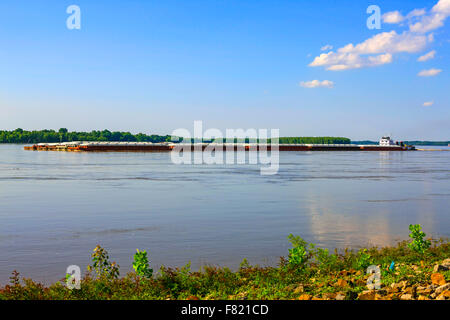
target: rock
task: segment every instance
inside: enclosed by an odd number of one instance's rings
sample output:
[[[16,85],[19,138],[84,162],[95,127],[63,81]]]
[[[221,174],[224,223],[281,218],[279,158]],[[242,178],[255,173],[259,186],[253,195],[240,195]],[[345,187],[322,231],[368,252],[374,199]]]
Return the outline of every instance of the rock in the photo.
[[[387,290],[383,289],[378,289],[377,292],[377,294],[384,295],[388,294],[387,293]]]
[[[374,300],[375,298],[376,292],[373,290],[367,290],[362,292],[358,295],[358,299],[361,300]]]
[[[431,284],[426,288],[432,290],[433,291],[439,286],[432,284]]]
[[[446,271],[450,270],[450,259],[445,259],[442,264],[438,264],[434,266],[433,271],[435,273],[439,272],[440,271]]]
[[[303,294],[297,299],[300,300],[311,300],[311,296],[308,294]]]
[[[450,290],[450,283],[449,283],[442,285],[435,289],[435,293],[438,295],[443,292],[447,290]]]
[[[247,292],[242,292],[238,294],[237,293],[236,298],[239,300],[246,300],[248,295]]]
[[[304,288],[303,285],[300,285],[296,287],[294,291],[295,294],[303,293],[304,292]]]
[[[335,300],[344,300],[345,299],[345,295],[341,293],[338,293],[335,298]]]
[[[391,300],[398,299],[398,294],[390,293],[392,294],[388,294],[385,298],[387,299],[385,300]]]
[[[403,290],[407,285],[407,281],[402,281],[398,283],[392,283],[390,287],[395,290]]]
[[[323,299],[328,300],[334,300],[336,297],[336,293],[324,293],[322,296]]]
[[[410,294],[414,296],[416,292],[416,288],[414,287],[407,287],[403,289],[402,292],[404,294]]]
[[[416,294],[419,295],[425,295],[427,296],[431,294],[432,293],[432,289],[426,288],[428,287],[417,287],[416,290]]]
[[[342,287],[346,287],[348,285],[347,281],[343,279],[339,279],[336,284],[337,286]]]
[[[413,300],[413,295],[411,294],[404,294],[400,296],[400,299],[403,300]]]
[[[446,284],[446,281],[444,277],[441,273],[434,273],[431,275],[431,279],[432,283],[437,285],[441,286]]]

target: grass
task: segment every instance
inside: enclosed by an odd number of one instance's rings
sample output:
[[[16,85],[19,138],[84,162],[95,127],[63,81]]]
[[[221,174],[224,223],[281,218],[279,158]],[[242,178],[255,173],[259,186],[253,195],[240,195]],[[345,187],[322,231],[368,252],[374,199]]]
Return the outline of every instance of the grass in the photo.
[[[163,267],[157,272],[153,273],[145,251],[139,251],[135,254],[134,271],[120,278],[117,264],[110,262],[107,251],[99,246],[95,247],[92,257],[93,264],[81,280],[80,289],[68,289],[65,283],[70,274],[64,279],[47,287],[30,279],[22,279],[17,272],[13,271],[10,284],[0,288],[0,299],[39,299],[62,300],[123,299],[224,299],[228,300],[259,299],[334,299],[339,294],[342,299],[352,300],[357,299],[359,294],[367,289],[367,280],[370,275],[365,273],[368,265],[376,265],[380,267],[382,288],[389,288],[391,284],[404,281],[410,286],[425,286],[429,284],[434,265],[450,257],[450,243],[446,240],[432,240],[426,248],[419,245],[424,238],[421,233],[419,238],[413,238],[411,242],[400,242],[396,246],[380,248],[373,247],[357,251],[347,250],[332,253],[307,243],[300,238],[289,235],[293,246],[286,258],[282,257],[277,267],[262,267],[250,265],[245,259],[238,270],[233,271],[228,268],[206,266],[197,271],[192,271],[189,264],[181,268],[171,268]],[[450,281],[450,270],[442,272],[446,281]],[[398,299],[400,294],[385,297],[391,299]]]

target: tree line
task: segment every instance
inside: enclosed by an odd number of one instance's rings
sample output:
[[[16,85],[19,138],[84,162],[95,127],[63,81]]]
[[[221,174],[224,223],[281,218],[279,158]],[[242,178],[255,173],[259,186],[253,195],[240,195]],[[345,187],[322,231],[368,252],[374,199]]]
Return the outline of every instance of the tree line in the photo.
[[[78,141],[113,141],[136,142],[155,142],[153,143],[171,141],[171,136],[167,135],[163,136],[159,135],[147,135],[142,133],[134,134],[128,132],[124,132],[104,130],[100,131],[94,130],[90,132],[69,132],[66,128],[62,128],[57,131],[53,130],[47,130],[27,131],[20,128],[12,131],[0,131],[0,143],[52,143]]]
[[[112,132],[106,129],[101,131],[95,130],[88,132],[69,132],[66,128],[62,128],[57,131],[53,130],[43,130],[27,131],[20,128],[12,131],[0,131],[0,143],[52,143],[78,141],[113,141],[136,142],[152,142],[154,143],[175,141],[179,141],[183,140],[169,135],[149,135],[141,133],[135,134],[128,132],[122,132],[116,131]],[[351,143],[351,139],[340,137],[279,137],[279,144],[347,144]],[[253,141],[247,138],[242,141],[234,138],[234,142],[243,142],[248,143]],[[257,142],[266,142],[258,139]],[[266,141],[271,143],[271,138]],[[212,142],[205,140],[202,142]],[[215,142],[219,142],[217,139]]]

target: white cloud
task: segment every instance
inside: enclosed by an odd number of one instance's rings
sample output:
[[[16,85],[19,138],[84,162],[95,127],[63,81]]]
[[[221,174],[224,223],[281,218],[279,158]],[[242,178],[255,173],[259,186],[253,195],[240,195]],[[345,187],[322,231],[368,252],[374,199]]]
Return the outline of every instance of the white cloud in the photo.
[[[328,44],[326,45],[322,47],[321,46],[321,51],[327,51],[333,49],[333,46]]]
[[[437,51],[433,50],[429,52],[424,55],[420,56],[417,60],[417,61],[422,62],[424,62],[434,58],[436,53],[436,52]]]
[[[382,15],[382,18],[384,23],[393,24],[397,24],[401,22],[405,19],[399,11],[391,11],[393,12],[388,12]]]
[[[440,69],[429,69],[427,70],[423,70],[418,73],[418,76],[427,77],[435,76],[442,72],[442,70]]]
[[[428,107],[433,105],[434,103],[434,101],[427,101],[429,102],[424,102],[423,105],[424,107]]]
[[[325,80],[322,81],[318,80],[311,80],[313,81],[300,82],[300,86],[307,88],[317,88],[319,87],[332,88],[334,87],[334,83],[333,81]]]
[[[443,26],[446,18],[450,16],[450,0],[439,0],[437,4],[433,7],[428,15],[423,15],[419,21],[410,25],[410,31],[418,33],[425,33],[434,30]]]
[[[411,11],[406,17],[408,19],[410,19],[416,17],[422,16],[426,14],[426,10],[424,9],[415,9]]]
[[[331,51],[328,53],[324,53],[316,57],[309,65],[312,67],[322,66],[329,70],[335,71],[360,68],[365,67],[373,67],[393,62],[393,54],[403,52],[414,53],[424,49],[431,39],[424,35],[417,35],[406,32],[399,34],[394,31],[380,33],[368,39],[361,43],[354,45],[352,43],[338,49],[337,52]]]
[[[443,25],[447,16],[450,16],[450,0],[439,0],[433,8],[428,12],[424,9],[415,9],[408,13],[405,18],[399,11],[389,12],[383,15],[383,20],[387,23],[401,23],[405,20],[409,26],[409,30],[399,33],[395,31],[386,32],[382,32],[371,37],[355,45],[350,43],[336,50],[316,56],[309,66],[314,67],[322,66],[327,70],[336,71],[378,66],[390,63],[394,60],[394,55],[400,53],[415,53],[423,51],[428,45],[434,41],[434,37],[433,33],[427,33]],[[433,58],[435,52],[420,57],[418,61],[425,61]]]

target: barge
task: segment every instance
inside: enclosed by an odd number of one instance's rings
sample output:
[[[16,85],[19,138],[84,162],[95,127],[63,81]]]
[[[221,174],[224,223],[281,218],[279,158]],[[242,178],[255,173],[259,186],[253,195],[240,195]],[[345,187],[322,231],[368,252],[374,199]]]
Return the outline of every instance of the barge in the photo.
[[[212,150],[221,151],[272,151],[273,145],[269,144],[233,143],[197,143],[189,144],[165,142],[161,143],[141,142],[64,142],[62,143],[41,143],[30,146],[25,146],[24,150],[43,151],[58,151],[81,152],[169,152],[173,150],[196,151],[207,151]],[[395,143],[388,137],[383,137],[380,141],[379,145],[364,145],[342,144],[279,144],[273,150],[284,151],[406,151],[415,150],[414,146],[405,145],[402,143]]]

